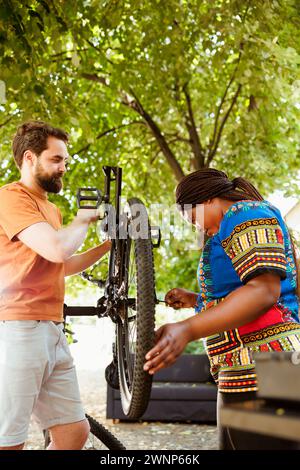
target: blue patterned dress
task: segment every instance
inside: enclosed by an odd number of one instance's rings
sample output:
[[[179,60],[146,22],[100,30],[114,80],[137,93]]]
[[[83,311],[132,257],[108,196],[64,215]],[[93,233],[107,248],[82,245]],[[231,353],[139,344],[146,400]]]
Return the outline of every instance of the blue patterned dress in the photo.
[[[242,286],[257,275],[268,272],[278,274],[281,279],[281,293],[277,302],[265,313],[255,320],[241,327],[218,333],[206,338],[205,343],[211,366],[211,372],[218,386],[219,391],[227,393],[257,391],[257,382],[253,353],[265,351],[300,351],[300,327],[298,313],[299,302],[296,293],[296,270],[290,237],[285,223],[278,209],[267,201],[247,201],[234,202],[224,215],[217,234],[207,240],[202,252],[197,273],[199,285],[196,312],[202,312],[224,300],[229,293]]]

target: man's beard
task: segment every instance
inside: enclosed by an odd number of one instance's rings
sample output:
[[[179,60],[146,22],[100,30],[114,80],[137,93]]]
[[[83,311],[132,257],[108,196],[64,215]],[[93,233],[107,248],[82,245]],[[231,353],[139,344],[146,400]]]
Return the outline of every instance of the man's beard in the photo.
[[[59,193],[63,186],[63,183],[61,178],[63,174],[50,175],[44,171],[42,166],[38,163],[37,164],[35,178],[37,182],[46,192],[53,193]]]

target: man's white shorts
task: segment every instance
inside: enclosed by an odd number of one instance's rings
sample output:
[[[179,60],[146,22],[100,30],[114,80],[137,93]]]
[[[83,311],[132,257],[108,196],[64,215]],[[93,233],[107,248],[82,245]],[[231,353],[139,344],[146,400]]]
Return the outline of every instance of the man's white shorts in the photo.
[[[0,446],[16,446],[26,441],[31,414],[43,430],[56,425],[72,423],[86,419],[81,401],[75,368],[66,338],[63,332],[63,324],[49,321],[24,320],[26,321],[0,321]]]

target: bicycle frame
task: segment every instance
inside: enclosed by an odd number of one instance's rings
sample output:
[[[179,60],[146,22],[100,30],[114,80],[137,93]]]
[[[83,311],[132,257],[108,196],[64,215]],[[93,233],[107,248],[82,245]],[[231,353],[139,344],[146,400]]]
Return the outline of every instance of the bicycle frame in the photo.
[[[86,188],[87,191],[97,191],[97,196],[83,196],[79,193],[84,189],[79,189],[77,196],[78,206],[81,208],[95,208],[95,206],[82,206],[81,201],[97,201],[97,207],[102,201],[106,204],[111,204],[111,183],[115,181],[115,214],[116,236],[112,238],[112,244],[109,259],[109,271],[108,276],[105,282],[104,295],[98,301],[96,307],[82,307],[68,306],[64,303],[64,317],[69,316],[97,316],[100,318],[109,316],[115,323],[118,318],[118,309],[120,301],[124,302],[121,292],[115,292],[115,285],[114,270],[116,247],[117,244],[127,243],[127,240],[120,240],[118,235],[120,222],[120,204],[122,180],[122,169],[118,167],[104,166],[103,171],[105,176],[104,191],[103,196],[99,196],[100,192],[95,188]],[[97,280],[93,280],[87,275],[83,275],[84,278],[98,285],[98,287],[102,287],[103,281]],[[108,214],[106,210],[105,216]],[[133,307],[132,302],[130,307]]]
[[[146,354],[154,345],[155,311],[155,303],[161,302],[156,297],[154,272],[153,247],[158,247],[160,242],[160,231],[158,227],[150,227],[147,211],[143,203],[139,198],[131,197],[127,202],[128,210],[121,210],[120,204],[122,180],[122,169],[117,167],[103,166],[105,180],[103,196],[98,188],[82,188],[78,190],[77,201],[79,208],[97,209],[100,204],[104,203],[102,214],[98,217],[104,220],[102,230],[108,233],[111,240],[111,246],[109,258],[108,274],[105,281],[98,280],[86,273],[80,273],[84,278],[100,287],[104,288],[104,295],[98,299],[96,307],[72,307],[64,306],[64,316],[88,316],[109,317],[115,324],[115,342],[113,342],[113,361],[106,369],[106,379],[109,384],[115,385],[115,376],[116,370],[118,375],[117,380],[119,385],[124,413],[131,417],[140,417],[146,409],[150,395],[152,379],[143,369],[144,358]],[[114,206],[111,205],[111,182],[115,182],[115,195]],[[153,235],[153,231],[158,229],[158,236]],[[157,240],[157,244],[153,244],[153,237]],[[139,340],[139,347],[135,346]],[[87,195],[83,192],[92,193]]]
[[[99,287],[104,287],[104,294],[97,302],[97,307],[87,306],[68,306],[64,303],[64,317],[69,316],[98,316],[99,318],[110,317],[115,324],[118,321],[119,315],[118,311],[121,303],[131,307],[131,309],[135,310],[134,299],[122,298],[122,291],[116,291],[115,287],[116,281],[114,274],[115,255],[118,247],[120,253],[123,244],[130,242],[128,238],[124,239],[119,239],[120,217],[120,204],[122,184],[122,169],[119,167],[103,166],[103,170],[105,177],[103,196],[97,188],[82,188],[78,190],[77,197],[78,206],[81,208],[93,208],[98,207],[103,202],[108,205],[111,203],[111,183],[115,182],[115,196],[114,200],[115,214],[115,224],[116,230],[115,237],[112,238],[112,244],[109,257],[109,270],[107,278],[104,282],[98,279],[94,279],[86,273],[81,273],[83,278],[95,284]],[[154,248],[160,247],[161,235],[159,227],[151,227],[151,236],[157,239],[157,242],[152,244]],[[96,201],[96,206],[88,205],[82,206],[81,201]],[[85,191],[96,192],[95,196],[83,196],[80,191]],[[157,230],[157,235],[152,235],[152,230]],[[165,301],[157,300],[157,303]],[[107,210],[104,215],[107,216]]]

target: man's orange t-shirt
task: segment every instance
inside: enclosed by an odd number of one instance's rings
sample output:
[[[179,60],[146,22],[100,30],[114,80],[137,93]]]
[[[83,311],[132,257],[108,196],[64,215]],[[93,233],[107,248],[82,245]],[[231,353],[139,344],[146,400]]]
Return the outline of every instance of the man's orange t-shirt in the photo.
[[[56,263],[48,261],[21,242],[16,236],[22,230],[36,223],[47,222],[56,230],[60,229],[62,224],[62,216],[59,209],[44,196],[37,194],[18,181],[6,185],[0,188],[0,320],[40,320],[63,321],[64,285],[64,263]]]

